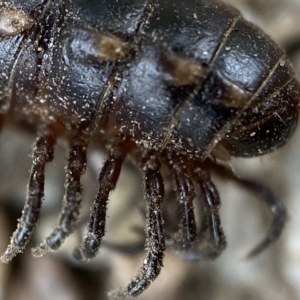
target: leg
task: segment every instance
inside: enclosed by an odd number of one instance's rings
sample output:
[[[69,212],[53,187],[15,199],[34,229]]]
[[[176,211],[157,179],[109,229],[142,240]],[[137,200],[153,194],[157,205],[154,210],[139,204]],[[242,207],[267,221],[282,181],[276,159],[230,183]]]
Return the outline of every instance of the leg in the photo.
[[[19,220],[17,229],[13,234],[9,245],[4,253],[1,257],[1,261],[7,263],[15,256],[23,250],[30,239],[34,228],[38,222],[41,205],[44,194],[44,177],[45,165],[53,159],[55,136],[53,132],[48,128],[43,128],[39,134],[39,136],[34,146],[33,155],[33,164],[31,169],[28,187],[27,198],[21,217]]]
[[[172,172],[171,170],[176,191],[177,203],[178,201],[181,220],[179,226],[179,231],[175,234],[175,238],[172,247],[176,250],[180,251],[184,251],[190,248],[192,244],[196,241],[197,235],[197,231],[196,224],[193,207],[193,200],[195,196],[193,184],[188,175],[184,171],[182,167],[178,164],[174,163],[171,167],[172,167]]]
[[[257,255],[267,248],[270,244],[277,240],[280,236],[284,227],[287,217],[286,209],[283,203],[273,194],[271,190],[264,186],[250,181],[241,179],[240,184],[246,188],[252,191],[259,196],[261,196],[264,201],[267,205],[269,209],[273,216],[273,220],[269,230],[266,237],[255,247],[248,253],[247,258],[253,257]]]
[[[112,147],[110,151],[109,157],[102,168],[101,172],[98,179],[99,183],[98,193],[94,202],[93,210],[91,215],[87,233],[85,238],[80,248],[75,249],[74,256],[78,259],[83,261],[88,260],[96,256],[100,246],[101,240],[105,233],[105,226],[107,205],[109,193],[114,189],[118,180],[124,158],[125,155],[120,147]]]
[[[145,246],[146,250],[146,256],[143,262],[143,266],[141,267],[137,276],[133,278],[127,287],[111,293],[114,297],[122,298],[130,296],[136,296],[143,292],[159,274],[162,266],[165,247],[163,228],[163,222],[161,208],[161,204],[164,194],[163,180],[159,170],[159,162],[154,158],[147,156],[142,166],[142,169],[144,173],[144,179],[146,198],[148,206],[147,208],[146,223],[146,242]]]
[[[61,245],[67,236],[71,234],[74,231],[79,215],[82,198],[82,192],[80,179],[84,172],[86,167],[86,144],[84,140],[80,139],[73,139],[70,144],[70,149],[67,169],[66,170],[66,180],[65,184],[66,190],[63,202],[62,212],[59,219],[58,225],[50,235],[39,245],[32,250],[33,256],[38,257],[43,256],[47,252],[51,250],[57,250]]]
[[[193,245],[189,251],[183,253],[183,258],[190,260],[197,260],[214,259],[218,257],[226,247],[226,241],[221,225],[219,214],[220,200],[218,192],[215,186],[212,182],[208,173],[197,167],[194,172],[199,183],[201,192],[201,197],[203,202],[204,214],[202,223],[202,227],[200,232],[202,236],[198,237],[204,241],[207,245],[203,247],[203,243],[199,240],[198,244]]]
[[[287,217],[286,209],[284,205],[279,198],[274,195],[271,190],[264,186],[252,181],[239,178],[233,171],[221,165],[219,165],[209,160],[207,165],[223,178],[233,180],[243,187],[254,193],[264,201],[268,207],[273,216],[273,220],[269,230],[266,237],[247,255],[248,258],[252,257],[260,253],[265,249],[272,243],[278,239],[284,227],[285,222]]]

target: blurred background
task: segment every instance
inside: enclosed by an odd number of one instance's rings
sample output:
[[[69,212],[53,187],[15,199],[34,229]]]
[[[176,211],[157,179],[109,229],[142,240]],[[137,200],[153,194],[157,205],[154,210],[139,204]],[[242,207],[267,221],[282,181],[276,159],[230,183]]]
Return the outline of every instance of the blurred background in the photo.
[[[298,128],[289,143],[283,148],[272,154],[252,159],[234,159],[229,163],[239,176],[249,179],[254,179],[271,188],[284,202],[288,209],[289,218],[282,236],[279,240],[260,255],[250,260],[245,260],[245,255],[266,234],[270,221],[269,216],[263,203],[248,191],[243,190],[235,183],[214,178],[222,199],[221,215],[223,227],[227,237],[228,246],[218,260],[196,263],[183,261],[176,253],[167,251],[162,272],[158,279],[137,299],[146,300],[156,299],[169,300],[220,300],[270,300],[300,300],[300,175],[300,128]],[[0,300],[87,300],[91,299],[98,300],[107,299],[107,292],[120,286],[125,285],[138,269],[143,259],[143,253],[127,255],[108,249],[104,243],[136,244],[144,238],[133,228],[141,228],[144,223],[136,203],[143,198],[141,190],[142,183],[140,173],[129,163],[125,163],[117,189],[110,197],[108,216],[107,235],[99,255],[89,263],[78,263],[72,256],[73,248],[80,242],[89,214],[89,207],[93,201],[96,190],[97,174],[105,156],[93,149],[89,150],[89,167],[84,179],[84,202],[79,230],[67,239],[62,249],[35,260],[30,254],[30,249],[48,235],[56,224],[64,191],[64,167],[66,154],[63,140],[56,147],[55,162],[47,167],[45,200],[43,206],[41,220],[31,243],[24,253],[7,265],[0,264]],[[30,155],[35,136],[29,132],[12,126],[6,126],[0,136],[0,231],[0,252],[4,251],[21,212],[24,202],[27,180],[31,163]],[[241,10],[245,18],[259,25],[285,49],[300,77],[300,0],[226,0]]]

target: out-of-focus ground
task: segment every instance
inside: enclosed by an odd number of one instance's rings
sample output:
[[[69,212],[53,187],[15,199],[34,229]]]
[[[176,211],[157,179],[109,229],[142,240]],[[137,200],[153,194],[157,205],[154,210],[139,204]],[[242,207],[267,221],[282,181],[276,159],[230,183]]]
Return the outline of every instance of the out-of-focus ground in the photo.
[[[244,258],[247,253],[263,236],[267,230],[270,221],[264,205],[250,193],[241,189],[233,182],[225,182],[218,178],[214,178],[222,199],[221,216],[224,230],[227,236],[228,245],[222,256],[215,261],[196,263],[182,261],[176,253],[167,252],[161,274],[148,290],[137,298],[145,300],[159,299],[166,300],[222,300],[295,300],[300,299],[300,166],[300,128],[298,128],[290,142],[286,146],[275,153],[254,159],[236,159],[231,162],[232,166],[237,173],[245,178],[254,179],[267,185],[285,202],[289,213],[289,219],[283,234],[279,241],[256,258],[249,260]],[[78,263],[72,257],[72,249],[79,243],[81,232],[74,233],[66,242],[60,251],[49,254],[37,260],[30,256],[30,248],[43,239],[55,225],[63,193],[65,151],[62,142],[57,146],[55,163],[47,168],[46,194],[40,223],[30,244],[25,252],[8,265],[0,265],[0,300],[98,300],[107,299],[106,292],[127,283],[137,270],[142,262],[143,254],[126,256],[103,247],[97,258],[88,263]],[[34,135],[18,128],[6,127],[0,136],[0,251],[4,250],[15,227],[23,206],[30,161],[31,144],[34,140]],[[300,0],[226,0],[241,10],[246,18],[260,25],[280,44],[287,50],[295,67],[300,75]],[[131,228],[142,226],[143,220],[138,210],[131,202],[142,198],[140,173],[129,164],[124,167],[116,192],[110,197],[109,216],[106,241],[125,243],[133,243],[141,238]],[[81,226],[86,222],[89,212],[89,205],[92,201],[96,190],[96,178],[103,159],[99,153],[91,150],[89,154],[89,170],[84,178],[84,204]]]

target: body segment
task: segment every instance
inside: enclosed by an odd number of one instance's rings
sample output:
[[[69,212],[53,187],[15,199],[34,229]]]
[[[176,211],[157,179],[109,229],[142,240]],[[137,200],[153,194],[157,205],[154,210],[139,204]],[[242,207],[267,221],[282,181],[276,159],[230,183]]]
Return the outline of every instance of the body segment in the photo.
[[[242,119],[245,111],[250,114],[260,102],[272,101],[276,105],[272,95],[278,90],[276,101],[281,105],[282,100],[288,110],[292,110],[297,104],[297,82],[291,79],[294,75],[282,51],[265,34],[242,18],[239,12],[222,4],[209,1],[196,1],[188,6],[179,1],[168,1],[161,3],[134,2],[124,3],[121,8],[117,2],[49,1],[42,4],[38,2],[31,5],[18,4],[29,17],[37,19],[30,29],[26,28],[20,35],[9,37],[4,36],[1,41],[3,65],[6,69],[2,74],[1,104],[4,114],[9,106],[13,117],[32,118],[35,113],[37,119],[47,123],[60,122],[67,131],[78,127],[90,130],[103,131],[113,139],[120,133],[137,144],[141,144],[148,149],[162,150],[166,148],[201,159],[205,158],[230,130],[234,123]],[[110,52],[119,51],[119,56],[109,56],[101,41],[111,39]],[[182,60],[189,65],[190,69],[176,73],[176,66]],[[283,130],[287,132],[281,143],[289,136],[288,131],[295,126],[289,123]],[[290,90],[290,95],[280,96],[280,87]],[[294,113],[290,123],[295,123],[296,117]],[[262,150],[258,153],[256,148],[255,153],[261,154],[268,150]],[[191,75],[191,80],[182,80]],[[12,53],[10,59],[6,52]],[[289,81],[289,86],[282,87]]]
[[[53,146],[57,138],[62,136],[68,140],[70,148],[69,160],[66,170],[66,190],[61,217],[53,233],[32,251],[35,256],[41,256],[51,250],[56,250],[75,227],[81,203],[81,178],[86,166],[86,148],[91,141],[100,141],[102,147],[110,146],[111,150],[99,176],[99,186],[85,239],[75,252],[78,259],[89,260],[97,254],[105,228],[106,208],[109,194],[116,186],[123,161],[128,154],[142,168],[147,204],[147,225],[146,258],[138,276],[124,289],[117,292],[117,296],[139,295],[158,275],[161,268],[165,246],[161,205],[164,197],[163,180],[159,166],[164,163],[172,176],[181,213],[181,222],[172,242],[174,248],[185,252],[194,259],[213,259],[221,253],[226,244],[218,212],[220,201],[217,189],[211,181],[209,173],[218,163],[211,164],[211,157],[229,161],[231,156],[252,157],[272,151],[283,145],[291,135],[297,123],[299,100],[299,84],[283,51],[266,35],[252,24],[244,20],[237,10],[220,2],[204,0],[192,1],[130,1],[37,0],[33,1],[0,1],[0,117],[29,123],[40,131],[34,148],[33,161],[27,198],[21,219],[8,247],[1,259],[6,263],[25,247],[37,222],[43,194],[44,172],[45,164],[52,159]],[[274,222],[267,237],[251,254],[258,253],[279,236],[285,219],[285,209],[272,193],[267,192],[266,201],[274,216]],[[206,226],[199,228],[195,223],[193,203],[195,183],[200,186],[200,198]],[[243,185],[260,191],[264,189],[245,181]],[[201,235],[208,235],[206,247],[199,243]],[[227,176],[237,180],[232,174]]]

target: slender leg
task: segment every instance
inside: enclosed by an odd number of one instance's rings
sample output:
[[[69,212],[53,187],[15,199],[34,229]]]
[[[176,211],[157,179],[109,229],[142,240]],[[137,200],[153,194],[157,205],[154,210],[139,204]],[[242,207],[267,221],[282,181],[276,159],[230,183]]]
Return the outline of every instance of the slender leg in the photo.
[[[287,214],[286,209],[284,205],[280,199],[274,195],[272,191],[268,188],[262,185],[252,181],[244,179],[239,178],[233,171],[229,169],[224,166],[208,161],[209,167],[223,178],[233,180],[243,187],[247,189],[251,192],[256,194],[260,198],[262,199],[267,206],[269,210],[273,216],[273,220],[269,230],[265,238],[254,248],[250,252],[246,257],[250,258],[260,253],[265,249],[272,243],[278,239],[281,234],[285,224],[287,218]]]
[[[179,204],[179,210],[181,214],[181,220],[179,226],[179,231],[175,235],[175,239],[174,243],[172,247],[176,250],[181,251],[187,250],[196,241],[197,235],[197,231],[195,218],[193,206],[193,199],[195,198],[195,194],[193,184],[189,177],[180,166],[179,164],[172,164],[172,174],[176,190],[176,194],[177,200]]]
[[[122,298],[130,296],[136,296],[143,292],[159,274],[162,266],[163,266],[163,259],[165,247],[165,243],[163,229],[163,223],[161,205],[164,195],[163,180],[159,170],[160,164],[155,158],[148,156],[142,166],[142,169],[144,173],[144,181],[146,198],[148,206],[147,205],[146,224],[146,242],[145,246],[146,250],[146,256],[143,261],[143,265],[140,269],[138,275],[132,279],[128,286],[119,290],[111,292],[111,295],[118,298]]]
[[[0,258],[1,262],[7,263],[15,256],[23,250],[30,239],[34,228],[38,222],[42,199],[44,196],[44,172],[46,163],[52,161],[54,152],[55,136],[49,128],[43,128],[39,134],[39,136],[34,146],[33,153],[33,162],[30,175],[27,194],[27,198],[20,220],[19,218],[18,226],[11,238],[10,243],[3,255]]]
[[[267,205],[269,209],[273,216],[273,220],[269,230],[265,238],[255,247],[248,253],[247,258],[253,257],[257,255],[267,248],[270,244],[277,240],[280,236],[284,227],[287,217],[286,209],[283,203],[273,194],[271,190],[264,186],[247,180],[241,180],[240,183],[243,186],[252,191],[256,194],[262,197],[262,198]]]
[[[109,193],[114,190],[120,174],[122,164],[124,160],[124,154],[121,148],[116,146],[110,149],[109,157],[102,168],[98,179],[99,185],[98,192],[94,204],[86,236],[80,248],[75,249],[74,256],[78,259],[83,261],[88,260],[96,256],[100,246],[101,240],[105,233],[105,229],[106,213]]]
[[[47,252],[51,250],[57,250],[61,245],[67,236],[71,234],[74,230],[79,216],[82,198],[81,177],[85,171],[86,167],[86,144],[84,140],[80,139],[72,139],[70,145],[70,149],[67,169],[66,170],[66,180],[65,184],[66,190],[63,202],[62,212],[58,221],[58,225],[50,235],[39,245],[32,250],[33,256],[38,257],[43,256]]]
[[[202,168],[197,167],[194,171],[195,175],[199,182],[201,192],[201,196],[203,200],[203,204],[204,214],[202,223],[202,227],[200,233],[202,236],[198,237],[203,240],[204,240],[205,244],[200,241],[192,246],[189,250],[182,254],[183,257],[188,260],[199,260],[214,259],[218,257],[226,247],[226,240],[223,232],[219,215],[220,200],[218,192],[215,186],[212,182],[208,173],[201,169]]]
[[[220,201],[219,194],[215,186],[211,180],[209,173],[206,172],[199,168],[196,168],[195,172],[200,182],[199,182],[204,202],[204,211],[205,215],[203,224],[207,224],[207,228],[210,233],[210,245],[209,245],[198,253],[205,259],[214,259],[218,257],[226,247],[226,240],[222,228],[219,213]],[[203,229],[202,227],[203,232],[206,230],[205,225]]]

